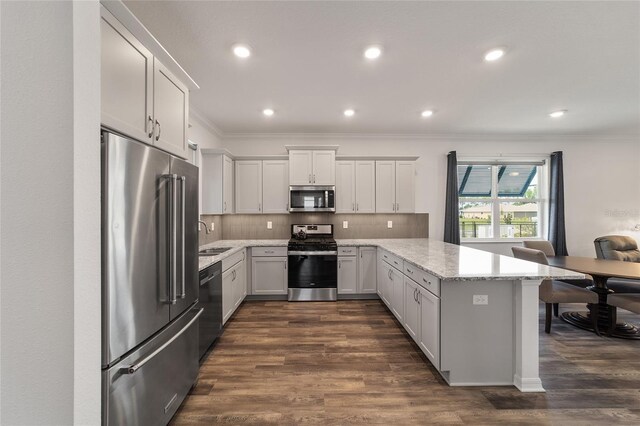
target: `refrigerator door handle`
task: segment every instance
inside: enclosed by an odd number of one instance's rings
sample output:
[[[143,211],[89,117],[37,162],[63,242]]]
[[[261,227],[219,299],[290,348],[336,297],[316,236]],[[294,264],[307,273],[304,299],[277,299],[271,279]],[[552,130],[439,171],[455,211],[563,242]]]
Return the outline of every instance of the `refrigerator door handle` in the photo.
[[[170,200],[168,226],[169,224],[169,304],[176,304],[177,300],[177,239],[177,180],[178,178],[176,174],[169,174],[164,176],[170,180],[171,195]]]
[[[181,280],[181,287],[180,294],[177,296],[182,299],[186,298],[185,270],[186,265],[185,256],[185,235],[186,231],[185,227],[186,205],[186,177],[181,175],[178,179],[181,185],[181,239],[180,243],[181,245],[180,254],[181,260],[181,272],[180,276]]]
[[[126,374],[133,374],[141,368],[152,359],[161,352],[168,346],[185,332],[200,316],[204,312],[202,307],[193,318],[178,332],[166,342],[151,353],[145,357],[132,364],[128,366],[123,367],[120,369],[121,373]]]

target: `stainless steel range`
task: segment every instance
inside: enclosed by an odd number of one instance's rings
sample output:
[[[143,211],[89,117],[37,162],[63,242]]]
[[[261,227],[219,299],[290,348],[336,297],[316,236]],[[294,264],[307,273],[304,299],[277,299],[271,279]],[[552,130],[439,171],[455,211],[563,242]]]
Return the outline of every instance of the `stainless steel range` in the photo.
[[[292,236],[288,244],[288,301],[337,301],[337,244],[333,237],[333,225],[328,224],[320,225],[292,225]]]

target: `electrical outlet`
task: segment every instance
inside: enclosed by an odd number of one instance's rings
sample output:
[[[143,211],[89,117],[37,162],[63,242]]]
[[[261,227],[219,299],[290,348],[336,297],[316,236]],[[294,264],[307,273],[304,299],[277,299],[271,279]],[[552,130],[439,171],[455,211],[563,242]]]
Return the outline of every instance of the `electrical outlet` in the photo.
[[[343,221],[343,225],[342,223],[343,229],[348,229],[348,221]]]
[[[390,221],[387,221],[387,228],[391,229],[393,227],[393,223],[390,219]]]
[[[476,305],[488,305],[488,295],[473,295],[473,304]]]
[[[213,221],[211,224],[211,231],[214,231],[215,229],[215,224]]]
[[[267,229],[272,229],[272,221],[267,221]]]

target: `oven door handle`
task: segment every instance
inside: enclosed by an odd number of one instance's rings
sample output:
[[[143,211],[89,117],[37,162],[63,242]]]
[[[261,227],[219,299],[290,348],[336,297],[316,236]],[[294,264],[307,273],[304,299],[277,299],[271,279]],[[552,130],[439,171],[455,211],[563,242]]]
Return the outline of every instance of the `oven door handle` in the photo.
[[[337,251],[288,251],[288,255],[291,256],[320,256],[337,255]]]

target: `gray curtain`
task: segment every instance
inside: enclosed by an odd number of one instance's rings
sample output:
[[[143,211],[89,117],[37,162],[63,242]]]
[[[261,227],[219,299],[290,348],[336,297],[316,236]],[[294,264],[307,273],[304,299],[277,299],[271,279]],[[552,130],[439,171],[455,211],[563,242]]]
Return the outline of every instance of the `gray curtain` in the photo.
[[[457,160],[456,151],[450,151],[447,157],[447,171],[446,194],[445,214],[444,235],[444,241],[450,243],[460,245],[459,214],[458,184],[457,179]]]
[[[558,151],[551,154],[550,165],[550,191],[549,218],[548,239],[554,247],[556,255],[563,256],[568,256],[566,241],[564,206],[563,160],[563,155],[562,151]]]

